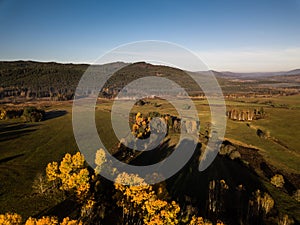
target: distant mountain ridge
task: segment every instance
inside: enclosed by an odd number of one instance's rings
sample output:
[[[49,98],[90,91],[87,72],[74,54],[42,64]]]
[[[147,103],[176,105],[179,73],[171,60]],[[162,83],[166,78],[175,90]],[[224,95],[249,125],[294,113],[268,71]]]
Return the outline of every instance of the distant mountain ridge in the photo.
[[[222,72],[216,71],[211,71],[213,72],[217,75],[225,77],[238,78],[252,78],[265,77],[280,76],[299,75],[300,75],[300,69],[296,69],[288,71],[272,72],[244,72],[246,73],[240,72],[241,73],[237,72],[223,71]]]
[[[295,69],[287,71],[269,72],[242,72],[220,71],[213,70],[205,71],[200,71],[196,73],[204,74],[212,72],[217,76],[224,77],[232,78],[237,77],[243,78],[268,77],[275,76],[296,75],[300,75],[300,69]],[[29,60],[19,60],[15,61],[0,61],[0,72],[1,70],[6,65],[13,64],[17,66],[22,66],[27,67],[29,64],[34,65],[34,64],[47,66],[47,65],[51,66],[55,65],[80,67],[97,66],[102,66],[99,64],[77,63],[59,63],[54,61],[44,62],[35,61]],[[141,62],[132,63],[118,62],[113,62],[110,64],[119,65],[127,65],[139,63],[138,64],[144,63],[147,64],[149,63]],[[195,71],[190,71],[193,72]]]
[[[23,61],[0,61],[0,99],[12,97],[20,97],[28,99],[41,98],[47,97],[53,100],[69,100],[73,99],[76,88],[80,79],[89,67],[95,68],[104,66],[104,65],[99,65],[47,62]],[[154,65],[143,62],[130,63],[118,62],[105,64],[105,66],[114,69],[122,68],[114,74],[106,83],[104,87],[101,91],[104,97],[110,98],[116,96],[123,87],[132,81],[147,76],[153,76],[164,77],[172,80],[181,86],[191,95],[199,96],[204,94],[197,84],[185,71],[180,69],[161,65]],[[287,82],[289,87],[300,87],[300,69],[296,69],[291,71],[279,72],[238,73],[232,72],[206,71],[193,73],[202,76],[210,75],[213,73],[216,77],[222,89],[224,94],[256,92],[259,93],[280,93],[280,89],[275,90],[272,86],[274,82],[281,87],[287,86],[286,84],[280,85]],[[258,87],[258,83],[264,84],[263,88]]]

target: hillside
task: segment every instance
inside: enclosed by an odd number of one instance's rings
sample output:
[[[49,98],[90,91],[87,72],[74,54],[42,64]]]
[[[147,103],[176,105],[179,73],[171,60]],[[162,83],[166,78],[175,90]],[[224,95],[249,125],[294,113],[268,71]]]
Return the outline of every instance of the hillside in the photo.
[[[251,78],[268,77],[284,76],[291,75],[300,75],[300,69],[293,69],[295,70],[276,72],[251,72],[245,73],[239,72],[241,73],[236,72],[224,71],[221,72],[213,71],[219,73],[219,75],[234,78]]]
[[[7,100],[3,102],[23,102],[28,100],[46,98],[53,101],[68,100],[73,99],[76,88],[80,79],[90,65],[86,64],[63,64],[51,62],[15,61],[13,62],[0,62],[0,100]],[[262,95],[295,94],[299,92],[300,80],[299,69],[287,72],[271,73],[236,73],[211,71],[216,77],[225,95],[236,94],[246,94],[253,93]],[[163,77],[173,80],[186,90],[190,95],[194,96],[203,95],[202,91],[196,83],[183,71],[179,69],[166,66],[154,65],[142,62],[127,64],[119,62],[108,65],[114,67],[122,66],[123,68],[116,72],[107,82],[100,94],[104,97],[110,98],[116,96],[119,91],[126,85],[135,79],[147,76],[152,76]],[[207,76],[212,73],[204,72],[197,72],[196,75],[201,76]],[[97,70],[102,65],[91,65]]]

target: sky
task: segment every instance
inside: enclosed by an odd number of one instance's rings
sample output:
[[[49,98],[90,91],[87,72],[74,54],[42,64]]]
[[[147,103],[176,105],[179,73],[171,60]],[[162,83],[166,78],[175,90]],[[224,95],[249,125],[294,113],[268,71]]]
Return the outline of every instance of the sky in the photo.
[[[144,40],[159,40],[171,42],[187,48],[197,55],[210,69],[222,71],[247,72],[282,71],[300,68],[300,0],[278,0],[226,1],[222,0],[198,1],[153,0],[149,1],[134,0],[124,1],[71,1],[63,0],[41,1],[32,1],[0,0],[0,60],[23,60],[52,61],[68,63],[93,63],[99,57],[112,49],[124,44]]]

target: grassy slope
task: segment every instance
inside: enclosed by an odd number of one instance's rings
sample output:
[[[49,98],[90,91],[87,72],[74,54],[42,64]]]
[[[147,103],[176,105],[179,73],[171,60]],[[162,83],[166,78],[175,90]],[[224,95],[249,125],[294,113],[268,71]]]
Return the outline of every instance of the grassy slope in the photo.
[[[300,135],[300,122],[298,118],[300,111],[298,108],[291,109],[294,106],[300,106],[300,95],[296,96],[288,96],[271,99],[281,104],[288,104],[291,108],[279,108],[268,106],[261,104],[265,109],[267,115],[265,119],[250,122],[250,128],[246,126],[246,122],[240,122],[228,120],[226,135],[227,138],[236,140],[248,145],[254,146],[260,149],[265,158],[272,164],[280,169],[282,167],[290,172],[299,172],[300,148],[300,142],[296,140]],[[273,141],[260,138],[256,135],[256,131],[257,127],[261,129],[265,132],[270,134],[271,137],[279,140],[284,146],[281,145]],[[227,108],[232,107],[244,109],[251,108],[248,103],[235,102],[229,101],[227,104]],[[261,102],[265,102],[265,100],[260,100]]]
[[[72,153],[78,150],[72,133],[71,114],[71,105],[57,107],[58,110],[65,109],[68,113],[60,117],[54,118],[39,123],[29,124],[25,128],[22,122],[17,120],[5,121],[0,121],[0,213],[8,211],[14,211],[20,213],[25,217],[35,214],[55,203],[55,199],[46,201],[37,196],[31,195],[31,189],[32,183],[37,173],[44,172],[46,166],[48,162],[61,159],[66,152]],[[268,115],[267,119],[251,122],[252,127],[259,127],[265,131],[270,131],[270,135],[279,139],[290,148],[290,151],[277,144],[267,140],[259,138],[256,134],[256,130],[248,127],[242,122],[228,121],[227,128],[226,137],[259,148],[267,161],[279,168],[292,172],[299,172],[299,151],[300,143],[296,140],[300,136],[298,114],[299,116],[299,109],[289,109],[266,107]],[[98,130],[104,143],[109,148],[113,146],[116,141],[112,132],[103,132],[111,129],[109,108],[110,102],[99,104],[96,113],[96,118]],[[151,104],[141,107],[136,105],[132,110],[133,112],[160,111],[164,113],[176,114],[174,108],[169,104],[161,100],[153,100],[162,104],[158,109]],[[204,101],[196,100],[203,131],[205,122],[209,121],[209,108]],[[279,102],[288,102],[292,105],[300,105],[300,101],[299,96],[286,97],[275,99]],[[244,103],[232,101],[227,101],[228,107],[249,107],[249,103]],[[260,104],[255,103],[251,103],[252,106],[260,106]],[[280,195],[275,191],[276,195]]]
[[[32,182],[38,173],[43,173],[47,164],[51,161],[60,160],[66,152],[74,153],[77,148],[74,138],[72,137],[71,114],[68,113],[64,116],[55,118],[35,124],[28,124],[33,125],[35,130],[25,133],[16,138],[2,141],[0,143],[1,160],[4,160],[0,164],[1,195],[0,198],[0,212],[11,211],[16,211],[27,216],[36,214],[42,209],[47,207],[48,202],[39,201],[37,196],[31,196],[31,190]],[[1,121],[1,135],[10,127],[14,126],[14,123],[18,123],[18,121],[11,121]],[[7,157],[19,156],[11,160],[6,161]],[[14,134],[15,129],[5,133]],[[20,131],[27,131],[32,128],[25,128]]]
[[[300,111],[298,108],[289,109],[285,108],[276,108],[263,104],[264,100],[259,100],[261,103],[241,102],[239,98],[239,102],[235,101],[226,101],[227,108],[237,108],[244,109],[264,107],[267,114],[265,119],[249,122],[250,127],[246,126],[247,122],[241,122],[228,120],[225,138],[236,141],[240,143],[258,148],[264,156],[268,162],[279,168],[285,169],[289,172],[294,172],[299,173],[300,147],[300,142],[296,140],[300,135],[300,121],[298,118]],[[152,101],[162,105],[158,109],[151,104],[140,107],[141,106],[135,106],[131,112],[136,112],[159,111],[163,113],[169,113],[173,115],[177,115],[176,111],[172,105],[162,100],[154,100]],[[204,131],[206,125],[204,124],[210,121],[210,111],[206,100],[195,100],[195,104],[198,110],[201,123],[201,131]],[[300,95],[295,96],[287,96],[270,99],[281,104],[285,102],[291,106],[300,106]],[[288,149],[273,141],[264,139],[257,136],[256,131],[257,127],[261,129],[265,132],[269,132],[270,136],[279,140],[288,147]]]
[[[18,127],[25,124],[20,120],[0,121],[0,177],[0,214],[9,211],[14,211],[20,213],[26,217],[37,213],[47,208],[55,203],[55,199],[52,201],[41,201],[38,196],[32,195],[32,191],[31,187],[34,179],[38,173],[44,173],[46,165],[52,161],[60,161],[66,152],[73,153],[78,151],[75,139],[73,135],[71,115],[71,106],[63,106],[63,108],[68,114],[38,123],[27,123],[25,128]],[[105,145],[109,148],[116,144],[116,141],[112,141],[114,137],[112,132],[107,132],[111,127],[109,121],[110,115],[108,111],[101,110],[101,113],[97,113],[96,119],[98,131]],[[62,110],[62,109],[57,107],[50,110]]]

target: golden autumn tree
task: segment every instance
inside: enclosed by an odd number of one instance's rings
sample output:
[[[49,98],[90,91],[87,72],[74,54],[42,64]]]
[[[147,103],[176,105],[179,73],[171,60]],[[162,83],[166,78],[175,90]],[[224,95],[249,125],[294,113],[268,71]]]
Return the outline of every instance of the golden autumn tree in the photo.
[[[205,221],[202,217],[199,217],[193,216],[190,221],[189,224],[190,225],[212,225],[212,223],[210,222]]]
[[[89,191],[90,186],[89,179],[90,181],[89,175],[89,171],[85,168],[84,163],[84,156],[79,152],[72,156],[68,153],[66,154],[60,163],[54,162],[48,164],[46,170],[46,174],[48,181],[52,182],[58,185],[61,190],[72,192],[73,190],[76,194],[78,198],[84,198]]]
[[[57,225],[59,224],[57,219],[56,217],[52,217],[46,216],[48,217],[43,217],[39,219],[31,218],[31,217],[27,219],[27,222],[26,220],[25,225]]]
[[[263,197],[261,199],[261,204],[263,211],[264,209],[265,214],[268,214],[270,211],[274,206],[274,201],[272,197],[267,193],[264,193]]]
[[[258,188],[254,194],[254,200],[249,202],[252,208],[253,208],[256,215],[262,215],[266,216],[271,210],[274,206],[275,203],[272,197],[267,193],[262,193]]]
[[[137,175],[133,174],[128,174],[124,172],[118,175],[115,181],[114,185],[117,192],[114,197],[117,201],[117,205],[123,209],[123,220],[127,220],[133,223],[133,220],[137,220],[141,221],[143,216],[142,205],[147,199],[153,198],[154,194],[151,186],[146,184],[144,180]],[[126,183],[129,185],[122,185]]]
[[[188,224],[189,225],[213,225],[213,223],[207,220],[203,219],[203,217],[199,217],[193,216]],[[226,225],[220,220],[216,220],[218,221],[214,224],[217,225]]]
[[[0,215],[0,224],[3,225],[21,225],[22,219],[23,218],[19,215],[15,213],[8,213]]]
[[[154,200],[150,199],[150,200],[145,202],[143,208],[146,212],[143,220],[146,225],[150,225],[159,224],[163,225],[166,224],[178,224],[179,220],[178,219],[178,213],[180,212],[180,208],[178,204],[174,201],[170,202],[172,203],[167,203],[169,202],[163,200],[157,199]]]
[[[115,188],[122,194],[116,197],[118,197],[117,205],[123,207],[123,214],[128,215],[132,218],[132,217],[139,218],[143,220],[144,224],[148,225],[161,224],[178,224],[178,213],[180,212],[180,208],[178,204],[174,201],[170,203],[166,201],[158,199],[157,195],[153,190],[151,185],[149,185],[141,178],[135,174],[131,174],[123,173],[118,175],[117,179],[115,181]],[[122,185],[126,183],[129,185]]]
[[[103,166],[107,161],[106,157],[106,153],[105,152],[101,147],[98,151],[97,149],[95,160],[96,167],[95,169],[95,173],[98,174],[100,173]]]
[[[290,217],[286,214],[282,215],[279,215],[278,221],[278,225],[292,225],[294,224],[294,220],[292,218],[288,218]]]
[[[84,224],[80,221],[76,220],[72,220],[68,217],[67,217],[65,218],[64,218],[62,222],[61,221],[60,225],[81,225]]]
[[[72,220],[68,217],[64,218],[62,222],[60,224],[57,218],[53,216],[45,216],[41,218],[38,219],[30,217],[24,222],[26,223],[22,223],[22,217],[19,215],[15,213],[8,213],[0,215],[0,225],[46,225],[80,225],[84,224],[80,221],[78,220]]]
[[[149,117],[150,118],[143,117],[143,115],[139,112],[138,112],[135,117],[135,122],[132,127],[132,132],[135,137],[140,138],[144,138],[149,136],[150,134],[150,123],[149,125],[151,118]]]
[[[273,184],[275,187],[279,188],[282,188],[284,186],[285,180],[284,182],[284,177],[280,174],[275,174],[271,179],[270,181],[272,185]]]
[[[95,160],[96,167],[95,167],[94,171],[96,175],[100,175],[101,173],[101,171],[109,174],[114,175],[118,172],[117,168],[113,167],[112,162],[112,161],[107,159],[105,149],[104,151],[101,147],[100,149],[96,151],[96,155]],[[99,183],[99,179],[97,182]]]

